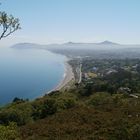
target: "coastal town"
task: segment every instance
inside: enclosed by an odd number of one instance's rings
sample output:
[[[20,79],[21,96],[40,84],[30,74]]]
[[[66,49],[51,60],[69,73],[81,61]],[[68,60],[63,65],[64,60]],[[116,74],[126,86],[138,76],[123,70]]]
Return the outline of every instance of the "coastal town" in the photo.
[[[112,94],[117,93],[122,93],[127,94],[132,97],[137,98],[138,98],[140,94],[139,95],[140,87],[139,89],[140,80],[139,76],[140,70],[140,60],[138,59],[121,59],[123,60],[115,59],[105,59],[107,60],[89,58],[85,58],[81,59],[74,59],[69,62],[72,66],[74,69],[75,81],[76,85],[89,85],[91,86],[93,91],[100,92],[111,92]]]

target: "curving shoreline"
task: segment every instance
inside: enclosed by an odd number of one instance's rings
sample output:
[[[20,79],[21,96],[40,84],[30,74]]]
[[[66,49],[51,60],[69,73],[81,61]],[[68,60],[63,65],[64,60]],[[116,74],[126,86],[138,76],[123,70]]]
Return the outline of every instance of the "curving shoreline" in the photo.
[[[63,78],[55,88],[48,92],[46,93],[48,94],[52,92],[53,91],[61,90],[62,88],[66,87],[71,80],[75,79],[73,71],[71,66],[70,65],[69,63],[68,65],[68,61],[70,60],[68,60],[64,62],[65,67],[65,71],[63,77]]]

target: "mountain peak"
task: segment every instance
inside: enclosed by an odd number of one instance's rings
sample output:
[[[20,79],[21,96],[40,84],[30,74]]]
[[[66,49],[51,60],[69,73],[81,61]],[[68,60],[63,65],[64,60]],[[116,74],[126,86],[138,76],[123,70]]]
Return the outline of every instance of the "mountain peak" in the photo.
[[[116,45],[118,44],[113,42],[106,40],[98,44],[107,45]]]
[[[71,45],[76,44],[80,44],[78,43],[77,43],[70,41],[66,43],[63,44],[66,44]]]
[[[68,42],[66,43],[68,44],[74,44],[74,42],[70,41]]]

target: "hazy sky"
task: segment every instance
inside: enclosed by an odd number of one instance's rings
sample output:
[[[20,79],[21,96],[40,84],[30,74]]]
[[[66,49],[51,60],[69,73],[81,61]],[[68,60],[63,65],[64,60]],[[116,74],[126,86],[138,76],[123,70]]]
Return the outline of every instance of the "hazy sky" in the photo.
[[[140,44],[140,0],[1,0],[2,4],[0,9],[19,18],[21,23],[22,29],[15,33],[11,36],[1,41],[1,45],[9,45],[20,42],[30,42],[43,44],[54,43],[61,43],[69,41],[78,42],[99,42],[105,40],[109,40],[114,42],[132,44]]]

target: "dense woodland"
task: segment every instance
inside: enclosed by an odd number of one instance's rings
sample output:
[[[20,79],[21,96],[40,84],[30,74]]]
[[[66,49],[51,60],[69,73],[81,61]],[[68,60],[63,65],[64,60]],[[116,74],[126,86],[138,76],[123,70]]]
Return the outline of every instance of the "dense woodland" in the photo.
[[[80,58],[80,63],[82,63],[82,82],[79,84],[74,84],[69,90],[61,91],[55,91],[41,98],[31,101],[16,98],[9,104],[5,106],[0,108],[0,139],[5,140],[51,140],[55,139],[82,140],[140,140],[140,100],[139,96],[140,90],[140,82],[139,59],[127,60],[129,59],[121,60],[96,60],[87,58],[82,60]],[[93,73],[98,75],[96,76],[85,77],[84,75],[89,72]],[[74,67],[74,64],[79,64],[78,60],[71,60],[70,64]]]

